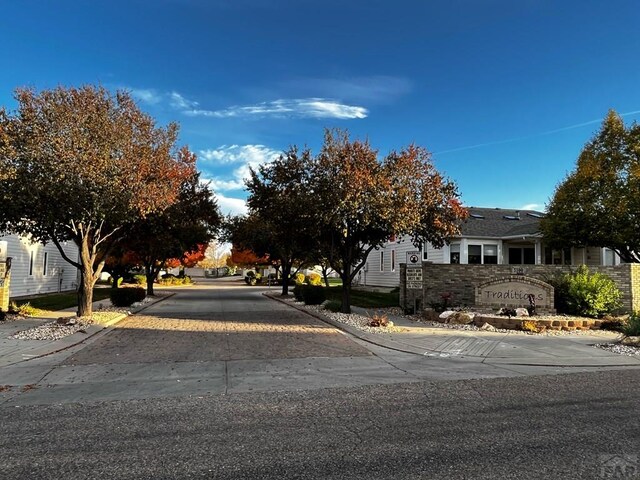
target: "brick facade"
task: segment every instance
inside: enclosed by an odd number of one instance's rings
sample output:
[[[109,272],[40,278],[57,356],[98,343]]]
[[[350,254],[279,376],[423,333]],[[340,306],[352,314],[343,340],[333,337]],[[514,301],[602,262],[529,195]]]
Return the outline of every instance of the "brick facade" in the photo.
[[[422,290],[406,288],[406,265],[400,264],[400,303],[404,308],[420,310],[432,303],[442,303],[442,293],[452,293],[452,298],[450,304],[458,306],[474,306],[476,286],[496,278],[523,275],[545,281],[551,277],[557,272],[574,272],[577,266],[542,265],[486,265],[464,264],[438,264],[423,262],[422,267],[423,286]],[[640,311],[640,264],[624,264],[615,266],[590,266],[589,271],[594,272],[599,272],[608,276],[616,283],[622,294],[621,300],[625,311]]]

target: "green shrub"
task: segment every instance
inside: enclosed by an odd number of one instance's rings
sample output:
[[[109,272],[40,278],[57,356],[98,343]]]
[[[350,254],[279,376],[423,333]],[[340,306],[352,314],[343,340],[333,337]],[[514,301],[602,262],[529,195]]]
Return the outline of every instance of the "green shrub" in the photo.
[[[304,302],[303,295],[303,285],[297,284],[296,284],[293,289],[293,293],[296,300],[300,302]]]
[[[566,302],[570,313],[592,317],[599,317],[612,312],[621,306],[620,300],[621,294],[614,281],[607,276],[597,272],[591,274],[585,265],[581,265],[574,274],[569,274],[567,280],[568,284]]]
[[[340,301],[332,300],[330,301],[329,301],[324,305],[324,309],[333,312],[340,312],[341,310],[342,304]]]
[[[326,291],[324,287],[321,286],[305,285],[302,288],[302,295],[304,303],[308,305],[318,305],[323,303],[326,299]]]
[[[298,285],[302,285],[304,284],[306,279],[304,274],[302,273],[297,273],[295,276],[295,283]]]
[[[117,281],[117,286],[119,287],[121,286],[123,282],[123,278],[121,277],[119,277]],[[113,284],[113,277],[109,277],[108,282],[108,284],[112,286]]]
[[[113,289],[110,294],[111,303],[117,307],[127,307],[131,305],[136,302],[142,301],[146,297],[146,293],[144,288],[138,287],[127,287],[125,288]]]
[[[317,286],[322,285],[322,276],[317,273],[313,272],[311,272],[306,278],[306,282],[307,284]]]
[[[158,284],[163,286],[182,285],[188,285],[193,283],[190,276],[181,276],[165,275],[160,279],[158,280]]]
[[[640,312],[635,312],[634,314],[630,315],[626,322],[622,325],[621,332],[627,336],[640,336]]]
[[[137,284],[138,285],[146,285],[147,281],[146,279],[146,275],[142,274],[138,274],[133,276],[133,283]]]

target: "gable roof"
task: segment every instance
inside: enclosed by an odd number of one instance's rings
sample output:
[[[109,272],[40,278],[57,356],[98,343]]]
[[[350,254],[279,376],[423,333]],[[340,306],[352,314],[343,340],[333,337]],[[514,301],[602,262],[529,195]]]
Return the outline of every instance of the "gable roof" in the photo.
[[[470,237],[501,238],[519,236],[530,236],[539,234],[539,227],[540,219],[546,215],[542,212],[531,210],[519,210],[492,208],[468,207],[469,216],[461,225],[461,237]]]

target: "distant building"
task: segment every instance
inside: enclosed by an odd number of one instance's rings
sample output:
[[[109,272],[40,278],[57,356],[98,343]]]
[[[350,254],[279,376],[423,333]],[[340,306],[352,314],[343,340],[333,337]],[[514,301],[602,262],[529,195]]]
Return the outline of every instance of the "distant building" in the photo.
[[[572,265],[616,265],[621,263],[619,257],[611,250],[606,248],[592,247],[581,248],[569,247],[559,250],[554,250],[546,246],[539,230],[540,219],[546,215],[540,211],[469,207],[469,217],[461,226],[461,234],[451,239],[450,244],[438,249],[429,244],[416,248],[408,237],[393,239],[380,248],[372,251],[369,255],[364,268],[356,282],[362,285],[395,287],[399,285],[399,263],[406,263],[407,252],[419,251],[422,261],[445,264],[457,263],[462,264],[505,264],[516,265],[539,264]]]

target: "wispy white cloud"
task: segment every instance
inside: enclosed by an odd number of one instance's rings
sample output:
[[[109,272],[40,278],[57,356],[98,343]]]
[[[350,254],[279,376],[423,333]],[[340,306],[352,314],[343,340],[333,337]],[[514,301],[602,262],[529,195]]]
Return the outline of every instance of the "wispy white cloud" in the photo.
[[[362,119],[368,117],[368,110],[364,107],[356,105],[350,105],[334,99],[317,97],[286,99],[281,99],[248,105],[230,107],[222,109],[209,109],[201,108],[199,102],[190,99],[176,91],[165,92],[154,89],[127,88],[135,98],[144,103],[152,105],[162,104],[187,116],[223,118],[262,117],[285,118],[289,117],[298,118],[325,118],[348,119]]]
[[[530,204],[526,204],[520,207],[520,210],[539,210],[544,207],[544,205],[536,203],[528,203]]]
[[[198,102],[192,101],[187,99],[179,93],[174,91],[168,94],[170,106],[178,110],[187,110],[195,108],[198,106]]]
[[[248,144],[250,145],[224,145],[215,149],[207,149],[198,151],[199,157],[209,162],[213,162],[219,164],[225,164],[247,162],[253,164],[265,163],[272,160],[280,155],[280,152],[272,149],[263,145],[255,144],[257,145]]]
[[[215,196],[219,207],[222,214],[227,215],[229,214],[234,215],[243,215],[247,213],[248,209],[245,200],[240,198],[228,197],[220,193],[216,193]]]
[[[145,103],[153,105],[157,104],[163,101],[165,95],[153,89],[140,89],[130,88],[126,90],[128,90],[133,97]]]
[[[250,177],[250,167],[255,169],[260,165],[269,163],[279,156],[280,152],[263,145],[230,145],[217,148],[198,151],[202,169],[208,174],[211,187],[216,191],[240,190],[244,188],[244,181]],[[214,168],[226,165],[238,165],[227,175],[222,175],[218,174],[219,168]]]
[[[243,106],[233,106],[226,109],[216,110],[193,109],[182,112],[191,116],[200,116],[222,118],[258,116],[312,118],[362,119],[367,117],[368,111],[365,107],[344,104],[334,100],[322,98],[306,98],[302,99],[280,99],[273,101]]]

